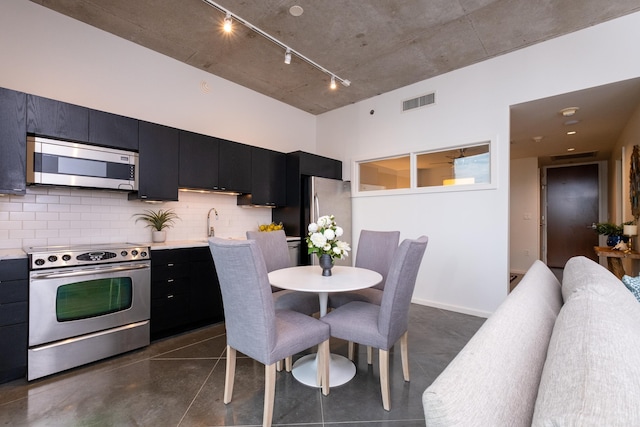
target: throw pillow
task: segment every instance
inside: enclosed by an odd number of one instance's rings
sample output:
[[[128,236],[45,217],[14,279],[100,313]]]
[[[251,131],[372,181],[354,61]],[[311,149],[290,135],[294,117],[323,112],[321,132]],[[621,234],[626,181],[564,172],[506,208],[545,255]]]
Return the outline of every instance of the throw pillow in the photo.
[[[639,302],[640,302],[640,276],[638,277],[633,277],[625,275],[622,277],[622,281],[626,287],[630,290]]]

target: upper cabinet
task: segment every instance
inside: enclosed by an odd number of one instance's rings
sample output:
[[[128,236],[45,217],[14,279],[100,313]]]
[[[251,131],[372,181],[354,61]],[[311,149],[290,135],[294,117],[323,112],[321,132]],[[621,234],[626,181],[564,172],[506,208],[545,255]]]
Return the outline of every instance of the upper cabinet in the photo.
[[[88,143],[127,150],[138,151],[139,147],[138,138],[138,120],[131,118],[91,109],[89,111]]]
[[[87,142],[89,137],[89,109],[75,105],[49,99],[33,95],[27,95],[27,132],[38,135],[75,141]]]
[[[217,138],[186,131],[180,131],[179,174],[179,188],[199,189],[218,190],[219,150],[219,144]]]
[[[252,168],[251,195],[238,196],[238,205],[282,206],[286,205],[286,154],[266,149],[256,147],[252,147],[252,155],[251,162]]]
[[[225,191],[231,191],[243,193],[251,193],[251,146],[220,139],[219,142],[219,172],[218,179],[219,189]]]
[[[159,201],[178,201],[179,130],[149,122],[139,121],[139,179],[138,183],[139,189],[137,195],[131,192],[130,199],[136,199]]]
[[[25,195],[26,189],[26,94],[6,89],[0,87],[0,194],[8,194]]]

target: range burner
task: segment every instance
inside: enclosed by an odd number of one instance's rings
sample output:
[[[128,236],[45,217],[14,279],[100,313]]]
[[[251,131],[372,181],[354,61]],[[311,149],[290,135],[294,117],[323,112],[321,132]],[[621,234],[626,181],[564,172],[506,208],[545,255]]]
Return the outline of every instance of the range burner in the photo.
[[[67,267],[108,263],[133,261],[148,260],[150,257],[150,250],[149,246],[131,243],[126,243],[114,244],[108,243],[106,244],[74,245],[35,247],[28,247],[23,249],[29,255],[29,266],[31,270],[50,268]]]

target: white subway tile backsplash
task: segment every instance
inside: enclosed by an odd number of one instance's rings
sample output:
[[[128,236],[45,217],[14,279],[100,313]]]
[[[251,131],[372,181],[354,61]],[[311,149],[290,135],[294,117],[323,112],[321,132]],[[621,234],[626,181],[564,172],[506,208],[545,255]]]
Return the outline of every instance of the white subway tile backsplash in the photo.
[[[0,249],[11,249],[34,246],[76,244],[133,242],[144,243],[151,241],[151,230],[141,222],[136,223],[134,215],[145,210],[174,209],[180,218],[167,232],[167,240],[199,240],[207,237],[206,217],[209,209],[214,208],[218,211],[218,219],[213,214],[211,220],[218,237],[244,237],[247,230],[257,229],[258,225],[271,222],[271,209],[263,208],[248,209],[237,207],[235,196],[187,192],[179,192],[179,201],[154,204],[127,200],[127,193],[98,190],[48,187],[28,187],[26,196],[12,196],[0,199]]]

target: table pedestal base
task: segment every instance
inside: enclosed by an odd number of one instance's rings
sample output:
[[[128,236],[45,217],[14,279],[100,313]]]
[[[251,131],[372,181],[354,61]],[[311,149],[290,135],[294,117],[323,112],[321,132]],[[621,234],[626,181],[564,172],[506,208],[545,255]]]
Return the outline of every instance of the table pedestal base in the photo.
[[[343,356],[335,354],[330,354],[329,383],[330,387],[340,386],[348,382],[355,376],[356,370],[354,363],[347,358]],[[317,376],[317,358],[315,353],[304,356],[296,361],[293,365],[292,372],[295,379],[304,384],[311,387],[319,387],[316,382]]]

